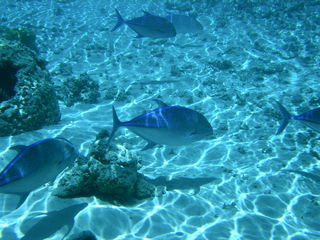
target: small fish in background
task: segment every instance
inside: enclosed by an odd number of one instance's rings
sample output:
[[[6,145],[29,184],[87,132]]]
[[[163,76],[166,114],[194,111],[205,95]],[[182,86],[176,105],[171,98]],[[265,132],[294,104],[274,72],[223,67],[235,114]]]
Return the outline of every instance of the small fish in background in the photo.
[[[281,133],[286,127],[290,121],[291,120],[297,120],[299,121],[308,127],[318,132],[320,132],[320,108],[316,108],[308,111],[296,116],[290,114],[281,103],[277,102],[276,102],[280,111],[282,114],[284,119],[281,124],[276,133],[277,135]]]
[[[171,13],[165,18],[173,24],[177,33],[197,33],[202,31],[203,29],[203,27],[199,21],[194,17],[193,16],[181,15]]]
[[[166,190],[169,191],[177,189],[177,190],[192,189],[194,190],[194,194],[196,194],[200,192],[200,188],[201,186],[212,182],[218,179],[214,177],[193,178],[181,177],[174,178],[170,180],[163,176],[158,177],[153,179],[145,176],[142,177],[148,182],[156,186],[162,186],[166,187]]]
[[[89,204],[85,203],[81,203],[79,204],[75,204],[57,211],[50,211],[46,213],[38,215],[39,216],[32,217],[23,222],[21,226],[21,229],[25,236],[19,240],[40,240],[45,239],[51,236],[64,226],[67,226],[68,230],[67,231],[62,239],[63,239],[68,235],[72,228],[74,224],[74,217]],[[37,222],[30,227],[27,227],[33,223],[30,222]],[[28,230],[24,230],[25,227]]]
[[[213,134],[212,127],[206,118],[202,114],[191,109],[179,106],[170,106],[159,100],[154,100],[158,103],[159,107],[144,114],[138,116],[130,121],[120,122],[114,107],[113,108],[113,128],[107,144],[108,147],[116,132],[121,127],[125,127],[144,139],[149,143],[142,149],[145,150],[151,148],[157,144],[175,146],[185,145],[197,141],[210,138]]]
[[[286,170],[281,170],[285,172],[290,172],[299,174],[303,176],[311,179],[315,181],[316,182],[320,183],[320,176],[318,175],[317,175],[310,173],[298,170],[284,169]]]
[[[0,174],[0,193],[11,194],[15,194],[20,196],[20,201],[17,207],[21,205],[27,197],[29,193],[38,188],[46,183],[54,181],[57,176],[67,167],[72,165],[78,156],[78,152],[72,144],[68,140],[61,138],[49,138],[34,143],[28,146],[18,145],[10,148],[19,152],[14,158],[3,170]]]
[[[142,17],[138,17],[130,20],[124,20],[117,9],[115,9],[118,21],[117,23],[111,31],[112,32],[114,31],[122,25],[125,24],[131,28],[131,29],[137,33],[136,39],[137,38],[147,37],[152,38],[167,38],[176,36],[176,31],[172,23],[170,22],[165,18],[153,15],[145,11],[144,10],[144,15]]]

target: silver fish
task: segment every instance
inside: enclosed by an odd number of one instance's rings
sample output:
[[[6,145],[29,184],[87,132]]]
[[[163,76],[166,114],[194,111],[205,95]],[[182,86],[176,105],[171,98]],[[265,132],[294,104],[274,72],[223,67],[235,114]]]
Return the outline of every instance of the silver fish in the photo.
[[[57,176],[67,167],[73,164],[78,155],[78,152],[70,142],[62,138],[49,138],[34,143],[28,146],[19,145],[10,148],[19,152],[16,156],[3,170],[0,174],[0,193],[13,194],[20,195],[21,199],[18,205],[21,205],[30,192],[38,188],[42,185],[49,182],[54,181]]]
[[[142,149],[144,150],[148,149],[157,144],[173,146],[178,146],[187,144],[204,139],[207,139],[213,135],[213,131],[211,126],[207,119],[202,114],[191,109],[179,106],[170,106],[159,100],[156,100],[159,106],[160,107],[155,109],[126,122],[120,122],[120,121],[113,106],[113,128],[107,144],[108,147],[117,130],[121,127],[125,127],[144,139],[149,143]]]
[[[113,32],[114,31],[122,25],[124,24],[128,25],[131,29],[137,33],[136,39],[137,38],[147,37],[154,38],[166,38],[173,37],[176,35],[176,31],[172,23],[170,22],[165,18],[153,15],[145,11],[143,16],[129,20],[124,20],[117,9],[116,10],[118,21],[117,23],[111,31]]]

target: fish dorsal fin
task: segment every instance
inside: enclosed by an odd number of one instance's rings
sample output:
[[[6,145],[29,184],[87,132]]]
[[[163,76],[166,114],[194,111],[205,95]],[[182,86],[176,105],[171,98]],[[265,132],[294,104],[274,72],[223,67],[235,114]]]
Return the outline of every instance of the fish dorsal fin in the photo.
[[[13,150],[19,152],[23,151],[27,146],[23,145],[14,145],[16,146],[12,146],[8,149]]]
[[[164,107],[169,106],[167,104],[160,100],[156,99],[153,100],[158,104],[159,107]]]
[[[150,13],[146,11],[143,11],[144,15],[147,16],[155,16]]]

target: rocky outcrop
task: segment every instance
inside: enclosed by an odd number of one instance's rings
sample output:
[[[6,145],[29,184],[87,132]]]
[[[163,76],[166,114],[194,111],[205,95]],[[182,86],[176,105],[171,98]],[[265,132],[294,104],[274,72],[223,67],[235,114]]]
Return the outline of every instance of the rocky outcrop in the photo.
[[[64,81],[61,86],[58,87],[58,95],[59,99],[63,101],[66,105],[67,106],[71,106],[78,102],[93,104],[93,103],[97,103],[98,99],[100,95],[99,90],[99,85],[92,79],[91,79],[89,75],[85,73],[84,73],[79,76],[79,78],[69,78]]]
[[[22,27],[18,28],[9,28],[4,26],[0,26],[0,38],[2,38],[6,39],[10,41],[17,41],[24,45],[25,46],[35,51],[36,52],[38,52],[38,49],[36,45],[36,33],[31,30],[27,28]]]
[[[35,52],[18,41],[0,38],[0,73],[1,77],[0,86],[0,136],[12,135],[27,131],[38,129],[45,125],[56,123],[60,120],[60,112],[55,91],[48,72],[46,71],[44,62],[37,57]]]
[[[142,175],[138,173],[140,159],[139,156],[129,151],[124,147],[117,147],[106,149],[108,134],[106,131],[102,131],[91,146],[88,156],[78,159],[76,165],[61,178],[53,194],[57,196],[66,198],[73,197],[96,196],[103,199],[114,200],[121,202],[126,202],[132,199],[142,199],[152,197],[154,196],[155,187],[151,184],[145,181]]]
[[[88,231],[83,231],[78,233],[72,234],[69,238],[68,236],[67,240],[95,240],[97,239],[94,234],[90,231],[86,230]]]

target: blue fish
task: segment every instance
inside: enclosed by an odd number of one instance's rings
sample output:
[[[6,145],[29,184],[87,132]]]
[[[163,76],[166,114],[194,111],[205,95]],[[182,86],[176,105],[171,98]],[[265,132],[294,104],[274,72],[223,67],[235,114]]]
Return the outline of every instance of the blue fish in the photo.
[[[177,33],[195,33],[199,32],[203,30],[203,26],[201,24],[195,17],[183,15],[173,14],[171,13],[165,18],[173,24]]]
[[[137,38],[147,37],[154,38],[167,38],[176,36],[176,31],[172,23],[171,23],[166,19],[165,18],[153,15],[145,11],[143,16],[129,20],[124,20],[117,9],[115,9],[117,15],[118,21],[117,23],[111,31],[113,32],[114,31],[122,25],[124,24],[128,25],[131,29],[137,33],[136,39]]]
[[[18,145],[10,148],[19,152],[14,158],[3,170],[0,174],[0,193],[12,194],[16,194],[20,196],[20,201],[18,205],[22,204],[30,192],[38,188],[42,185],[49,182],[54,181],[57,176],[67,167],[73,164],[74,160],[78,157],[78,152],[70,142],[62,138],[49,138],[34,143],[28,146]]]
[[[149,143],[142,149],[145,150],[151,148],[157,144],[173,146],[178,146],[188,144],[200,140],[212,137],[213,133],[212,127],[206,118],[200,113],[184,107],[178,106],[170,106],[157,99],[156,101],[160,107],[141,115],[127,122],[120,122],[113,106],[113,128],[107,144],[108,147],[118,128],[125,127],[144,139]]]
[[[320,108],[316,108],[308,111],[296,116],[292,115],[286,110],[284,106],[283,106],[278,102],[277,102],[279,110],[280,110],[282,114],[284,119],[281,124],[276,133],[277,135],[281,133],[285,128],[291,120],[298,120],[305,125],[318,132],[320,132]]]

